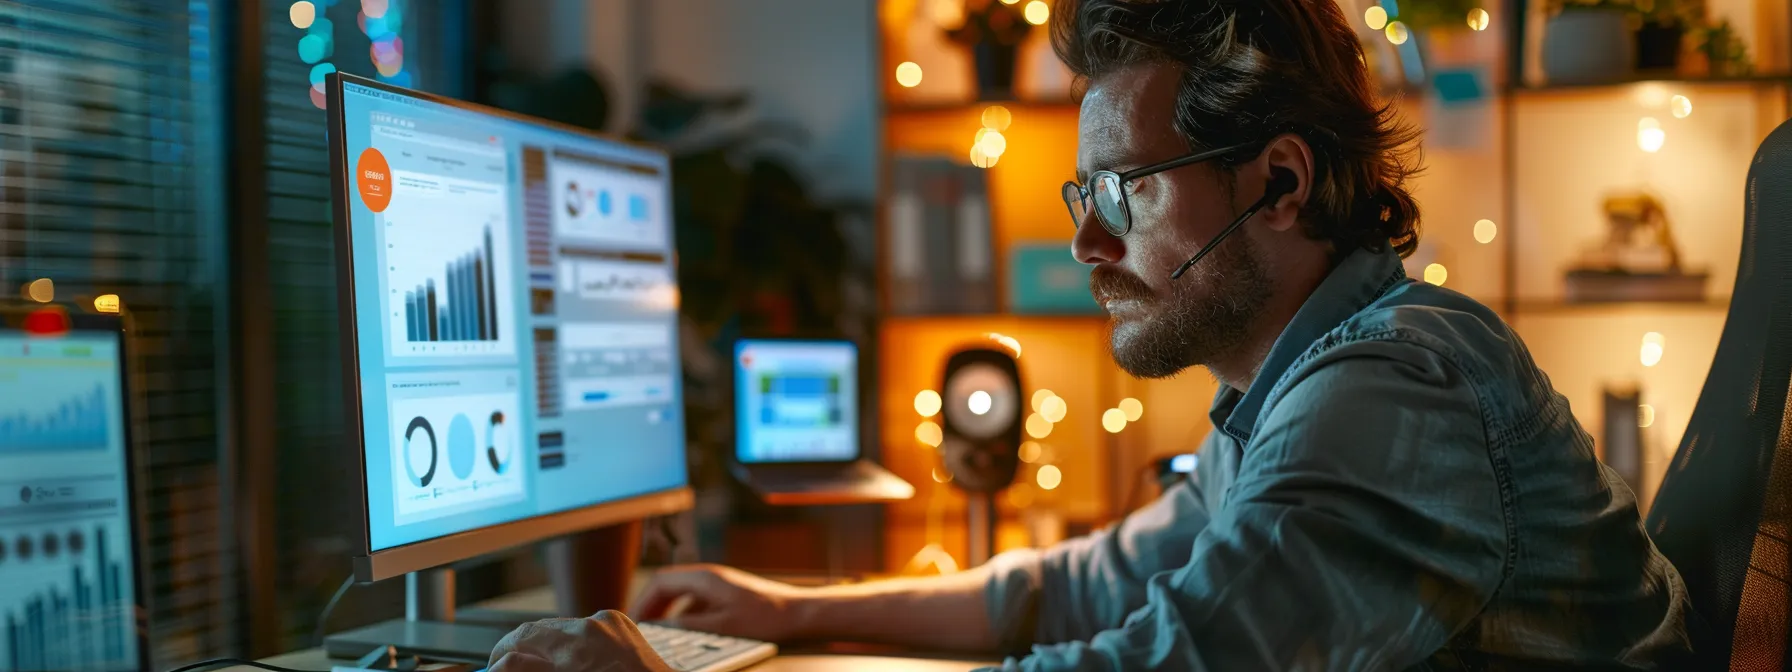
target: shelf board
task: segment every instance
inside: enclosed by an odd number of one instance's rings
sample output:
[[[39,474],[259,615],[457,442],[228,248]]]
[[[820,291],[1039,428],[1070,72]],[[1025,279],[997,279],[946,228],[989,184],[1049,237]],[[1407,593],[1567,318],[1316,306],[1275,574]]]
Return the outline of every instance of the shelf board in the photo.
[[[1522,86],[1507,87],[1506,91],[1519,99],[1556,94],[1599,93],[1643,83],[1676,84],[1690,86],[1723,86],[1738,87],[1761,86],[1784,86],[1792,83],[1792,72],[1728,77],[1711,77],[1639,76],[1629,79],[1609,82],[1578,84],[1551,84],[1539,86]]]
[[[1067,97],[1047,99],[1000,99],[954,102],[904,102],[892,103],[886,106],[886,112],[893,114],[917,114],[963,112],[994,105],[999,105],[1020,109],[1063,109],[1074,110],[1079,108],[1080,102]]]
[[[1631,312],[1665,312],[1727,314],[1730,303],[1728,297],[1717,297],[1701,301],[1624,301],[1602,302],[1570,302],[1559,300],[1519,300],[1514,307],[1513,314],[1517,316],[1532,315],[1565,315],[1590,314],[1626,311]]]

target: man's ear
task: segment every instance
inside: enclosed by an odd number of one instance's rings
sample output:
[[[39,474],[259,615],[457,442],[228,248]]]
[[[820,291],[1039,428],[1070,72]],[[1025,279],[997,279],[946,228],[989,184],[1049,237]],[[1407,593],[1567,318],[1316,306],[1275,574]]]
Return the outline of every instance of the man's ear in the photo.
[[[1266,175],[1272,184],[1283,186],[1292,181],[1292,187],[1259,213],[1264,225],[1275,231],[1285,231],[1297,226],[1301,210],[1310,197],[1314,172],[1314,163],[1312,149],[1299,135],[1283,134],[1270,141],[1257,160],[1262,164],[1262,174]]]

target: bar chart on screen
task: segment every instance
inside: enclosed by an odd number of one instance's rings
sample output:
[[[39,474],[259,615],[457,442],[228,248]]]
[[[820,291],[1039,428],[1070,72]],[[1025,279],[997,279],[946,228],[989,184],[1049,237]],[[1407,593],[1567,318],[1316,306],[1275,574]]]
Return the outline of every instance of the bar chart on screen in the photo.
[[[395,356],[430,358],[476,355],[514,355],[516,348],[512,292],[513,276],[508,218],[503,214],[503,185],[397,171],[393,200],[381,216],[386,238],[387,285],[390,295],[389,347]]]
[[[0,456],[15,454],[84,452],[107,449],[113,444],[114,412],[112,406],[118,384],[113,364],[109,359],[66,357],[59,351],[16,357],[0,356]],[[83,346],[40,344],[38,350],[70,349]]]
[[[30,485],[5,484],[0,509],[0,670],[128,670],[137,668],[133,583],[127,525],[117,493],[122,487],[115,479],[87,477],[56,481],[42,480]]]

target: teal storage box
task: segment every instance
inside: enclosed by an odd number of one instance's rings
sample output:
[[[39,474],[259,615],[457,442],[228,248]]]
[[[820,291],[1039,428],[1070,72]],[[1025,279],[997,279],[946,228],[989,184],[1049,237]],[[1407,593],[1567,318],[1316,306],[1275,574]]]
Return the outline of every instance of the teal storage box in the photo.
[[[1073,257],[1067,240],[1035,243],[1016,243],[1012,249],[1009,265],[1007,295],[1009,312],[1016,314],[1082,315],[1103,313],[1089,291],[1089,280],[1093,267],[1077,262]]]

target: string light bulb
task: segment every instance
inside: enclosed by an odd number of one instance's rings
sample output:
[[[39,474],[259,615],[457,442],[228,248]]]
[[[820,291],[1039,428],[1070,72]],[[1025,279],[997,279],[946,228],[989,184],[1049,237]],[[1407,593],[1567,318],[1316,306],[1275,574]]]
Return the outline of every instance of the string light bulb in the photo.
[[[55,290],[53,281],[48,278],[39,278],[26,285],[24,294],[28,299],[41,303],[48,303],[54,300]]]
[[[1104,429],[1110,433],[1118,433],[1124,430],[1127,423],[1126,413],[1120,409],[1116,408],[1105,410],[1101,418],[1101,423]]]
[[[998,131],[985,128],[979,130],[977,144],[983,152],[994,157],[999,157],[1004,153],[1007,147],[1006,137]]]
[[[289,19],[293,26],[300,29],[308,29],[316,19],[316,7],[312,2],[301,0],[292,4],[289,9]]]
[[[1054,392],[1049,389],[1042,388],[1035,391],[1030,398],[1030,406],[1033,411],[1041,411],[1045,400],[1056,396]]]
[[[1018,457],[1022,462],[1031,464],[1037,462],[1041,458],[1043,451],[1042,445],[1034,441],[1025,441],[1020,446],[1018,450]]]
[[[925,389],[918,393],[914,400],[914,410],[923,417],[930,418],[938,414],[942,408],[942,399],[938,392],[930,389]]]
[[[1469,11],[1467,17],[1467,23],[1470,28],[1475,31],[1483,31],[1487,29],[1490,24],[1490,15],[1484,8],[1474,8]]]
[[[1640,404],[1638,407],[1638,428],[1648,428],[1654,423],[1656,413],[1652,405],[1646,404]]]
[[[1448,277],[1448,272],[1446,267],[1439,263],[1431,263],[1424,269],[1423,276],[1425,281],[1431,284],[1439,286],[1444,285]]]
[[[1036,26],[1043,25],[1048,21],[1050,10],[1049,5],[1043,0],[1032,0],[1024,7],[1024,15],[1026,20],[1031,24]]]
[[[1390,43],[1397,45],[1401,45],[1407,42],[1410,37],[1410,32],[1407,26],[1403,22],[1397,21],[1392,21],[1385,27],[1385,34]]]
[[[1672,115],[1676,118],[1686,118],[1692,113],[1692,104],[1689,98],[1684,95],[1675,95],[1670,99],[1669,108]]]
[[[1039,468],[1035,478],[1038,487],[1044,490],[1052,490],[1057,488],[1062,482],[1062,473],[1060,469],[1053,465],[1044,465]]]
[[[1365,12],[1364,17],[1366,25],[1373,30],[1381,30],[1385,28],[1388,22],[1388,16],[1385,9],[1377,5],[1369,7]]]
[[[924,420],[917,426],[915,434],[917,440],[926,446],[937,448],[943,441],[943,432],[941,426],[931,420]]]
[[[1657,153],[1665,143],[1665,131],[1658,120],[1653,117],[1644,117],[1638,121],[1637,141],[1639,148],[1648,153]]]
[[[993,105],[988,107],[982,112],[980,120],[984,128],[993,131],[1005,131],[1012,122],[1012,114],[1006,107],[999,105]]]
[[[1497,237],[1497,225],[1492,220],[1486,219],[1480,219],[1474,224],[1473,234],[1476,241],[1482,244],[1490,244]]]
[[[1067,414],[1068,407],[1066,402],[1061,398],[1055,395],[1045,400],[1038,412],[1049,421],[1053,423],[1061,422]]]
[[[1117,405],[1117,409],[1122,411],[1127,422],[1137,422],[1142,417],[1143,409],[1143,403],[1137,399],[1128,397],[1121,400]]]
[[[906,88],[912,88],[917,86],[921,83],[923,75],[920,65],[911,61],[899,64],[894,72],[899,85]]]
[[[1025,428],[1029,436],[1035,439],[1043,439],[1049,436],[1053,428],[1053,424],[1039,413],[1034,413],[1029,415],[1026,421]]]
[[[1664,355],[1665,339],[1659,332],[1648,332],[1643,337],[1639,355],[1640,362],[1645,367],[1653,367],[1660,363]]]
[[[993,399],[987,391],[981,390],[975,390],[967,398],[967,407],[973,414],[981,416],[986,414],[990,411],[993,404]]]

